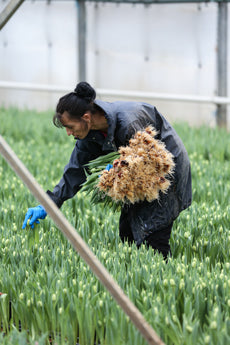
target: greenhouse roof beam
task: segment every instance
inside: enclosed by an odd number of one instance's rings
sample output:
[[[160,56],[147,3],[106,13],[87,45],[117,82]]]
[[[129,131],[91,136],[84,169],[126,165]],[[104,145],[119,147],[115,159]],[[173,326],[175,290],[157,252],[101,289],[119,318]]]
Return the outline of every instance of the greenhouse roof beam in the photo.
[[[99,2],[103,3],[107,2],[108,3],[123,3],[138,4],[142,4],[146,5],[151,4],[167,4],[186,3],[225,3],[230,2],[230,0],[77,0],[80,2],[95,2],[99,3]]]

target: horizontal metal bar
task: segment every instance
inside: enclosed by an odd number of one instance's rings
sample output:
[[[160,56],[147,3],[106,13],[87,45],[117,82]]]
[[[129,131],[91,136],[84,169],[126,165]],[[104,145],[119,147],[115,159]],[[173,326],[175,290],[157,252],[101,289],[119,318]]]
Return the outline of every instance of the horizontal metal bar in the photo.
[[[14,82],[4,81],[0,81],[0,88],[5,89],[12,89],[29,91],[33,91],[52,92],[58,92],[63,93],[68,92],[73,88],[71,87],[64,87],[57,85],[39,84],[20,82]]]
[[[182,4],[189,3],[211,3],[230,2],[230,0],[80,0],[78,1],[90,2],[94,2],[99,3],[97,2],[108,3],[123,3],[138,4],[142,4],[146,5],[151,4],[173,4],[184,3]]]
[[[188,95],[178,94],[155,93],[148,92],[134,91],[132,91],[112,90],[102,89],[98,89],[97,91],[98,95],[99,93],[103,95],[104,96],[113,96],[126,97],[146,99],[150,99],[172,101],[192,102],[197,103],[204,103],[225,104],[230,104],[230,98],[211,96]]]
[[[65,2],[81,1],[88,2],[118,2],[137,3],[135,2],[144,3],[193,3],[199,3],[218,2],[216,3],[225,2],[230,2],[230,0],[65,0]],[[48,5],[53,2],[58,2],[62,1],[63,3],[63,0],[33,0],[35,2],[46,2]],[[23,0],[26,2],[31,2],[32,0]],[[3,0],[1,1],[5,1],[7,0]]]
[[[77,1],[82,2],[109,3],[121,3],[140,4],[146,5],[151,4],[178,4],[183,3],[181,4],[192,3],[226,3],[230,2],[230,0],[75,0]],[[35,0],[33,1],[40,2],[47,2],[47,5],[50,5],[50,3],[55,2],[64,1],[62,0]],[[73,2],[74,0],[65,0],[67,2]],[[31,0],[21,0],[27,2],[31,2]]]
[[[156,93],[152,92],[134,91],[121,90],[107,89],[103,89],[97,88],[97,95],[104,96],[116,97],[137,99],[148,100],[156,100],[175,101],[197,103],[210,103],[218,105],[223,104],[230,104],[230,97],[207,96],[178,94]],[[51,92],[64,93],[68,93],[74,88],[70,86],[63,86],[42,84],[22,83],[18,82],[0,81],[0,89],[12,89],[28,91]]]

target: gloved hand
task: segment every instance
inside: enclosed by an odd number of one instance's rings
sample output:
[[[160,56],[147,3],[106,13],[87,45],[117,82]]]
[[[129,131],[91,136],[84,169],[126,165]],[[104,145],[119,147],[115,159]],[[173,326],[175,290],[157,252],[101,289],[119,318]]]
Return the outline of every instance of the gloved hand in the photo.
[[[112,167],[113,169],[113,165],[111,164],[107,164],[107,165],[104,170],[109,171]],[[101,176],[102,175],[98,175],[99,179]]]
[[[107,164],[106,168],[104,169],[108,171],[112,168],[113,168],[113,165],[111,164]]]
[[[44,206],[39,205],[33,208],[29,208],[25,216],[24,223],[23,221],[22,229],[26,229],[25,228],[27,224],[28,219],[31,217],[29,224],[33,230],[34,228],[34,223],[41,223],[37,220],[39,219],[43,219],[48,215],[43,207]]]

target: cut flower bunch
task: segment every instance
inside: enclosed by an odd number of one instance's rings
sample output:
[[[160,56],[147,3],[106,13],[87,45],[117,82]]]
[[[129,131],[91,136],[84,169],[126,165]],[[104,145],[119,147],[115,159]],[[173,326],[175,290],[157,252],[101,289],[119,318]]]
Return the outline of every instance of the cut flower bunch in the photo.
[[[112,163],[112,168],[108,170],[104,168],[97,177],[88,175],[85,185],[88,191],[93,191],[92,202],[108,202],[121,204],[132,204],[137,202],[146,200],[149,202],[159,198],[159,191],[166,193],[170,185],[170,176],[172,176],[175,164],[173,159],[173,155],[165,148],[165,144],[159,140],[155,139],[157,132],[153,127],[149,126],[142,131],[138,131],[129,141],[129,145],[120,147],[118,153],[104,156],[92,161],[88,164],[89,170],[95,175],[101,168],[103,161],[105,168],[106,164]],[[97,162],[99,167],[95,170]]]

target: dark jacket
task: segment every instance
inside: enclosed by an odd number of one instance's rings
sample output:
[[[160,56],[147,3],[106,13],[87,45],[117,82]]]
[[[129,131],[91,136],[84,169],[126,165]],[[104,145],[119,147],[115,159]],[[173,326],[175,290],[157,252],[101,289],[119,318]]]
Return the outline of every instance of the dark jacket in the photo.
[[[175,220],[179,213],[190,205],[192,197],[190,164],[187,152],[181,140],[176,132],[164,117],[159,113],[155,107],[147,103],[133,102],[121,102],[121,101],[110,103],[97,100],[94,102],[105,112],[105,116],[108,122],[108,131],[106,139],[101,131],[90,131],[86,138],[77,141],[68,163],[65,167],[63,176],[52,192],[46,191],[56,204],[60,208],[64,201],[74,196],[79,190],[81,185],[86,179],[83,166],[91,160],[99,156],[112,151],[116,151],[120,146],[127,145],[129,140],[133,135],[137,131],[151,125],[159,132],[156,138],[165,143],[167,149],[174,155],[174,159],[176,164],[172,182],[167,194],[161,194],[159,199],[150,203],[146,201],[129,206],[123,208],[122,213],[126,213],[136,244],[141,244],[150,232],[158,231],[166,227]]]

